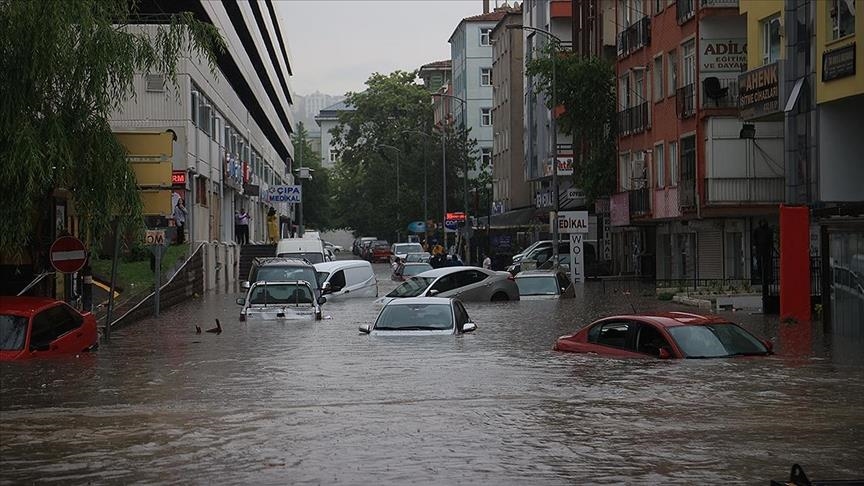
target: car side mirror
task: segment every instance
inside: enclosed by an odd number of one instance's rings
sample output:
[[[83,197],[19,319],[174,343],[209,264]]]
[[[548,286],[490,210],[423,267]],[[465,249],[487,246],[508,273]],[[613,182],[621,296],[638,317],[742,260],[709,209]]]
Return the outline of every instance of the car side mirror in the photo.
[[[319,305],[322,305],[326,303],[327,302],[327,298],[323,296],[320,296],[317,301]]]
[[[659,359],[671,359],[672,355],[667,347],[664,346],[659,349]]]
[[[240,285],[241,289],[246,290],[248,290],[251,286],[250,282],[248,281],[242,281]]]
[[[30,346],[30,350],[33,351],[48,351],[50,348],[50,343],[40,343],[36,344],[31,344]]]
[[[428,291],[428,296],[430,296],[430,297],[438,295],[441,292],[435,289],[432,289]]]
[[[242,298],[237,298],[236,301],[237,305],[243,306],[246,303],[245,298],[244,298],[240,297]]]
[[[464,333],[471,332],[475,331],[477,327],[475,323],[471,322],[467,322],[463,324],[462,331]]]
[[[328,281],[329,282],[324,282],[321,288],[322,293],[325,294],[333,292],[334,290],[331,283]]]
[[[370,324],[359,325],[359,331],[362,333],[368,334],[370,333],[372,329],[372,325]]]

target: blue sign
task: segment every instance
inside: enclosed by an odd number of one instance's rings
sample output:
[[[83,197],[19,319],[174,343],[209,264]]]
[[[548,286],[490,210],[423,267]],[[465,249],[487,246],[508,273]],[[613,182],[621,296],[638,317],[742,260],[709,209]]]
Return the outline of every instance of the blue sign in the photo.
[[[408,231],[414,233],[426,233],[426,224],[422,221],[415,221],[408,224]]]
[[[267,197],[268,201],[273,202],[301,203],[301,186],[297,185],[282,185],[280,186],[272,186],[268,188]]]
[[[447,219],[449,220],[445,220],[445,225],[446,231],[451,232],[456,232],[458,231],[458,227],[459,221],[455,220],[453,220]]]

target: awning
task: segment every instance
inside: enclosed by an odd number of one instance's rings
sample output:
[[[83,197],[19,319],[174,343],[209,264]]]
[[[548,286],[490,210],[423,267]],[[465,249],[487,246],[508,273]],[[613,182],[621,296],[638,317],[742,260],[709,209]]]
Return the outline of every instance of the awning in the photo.
[[[537,209],[532,207],[508,211],[504,213],[491,216],[492,225],[492,229],[526,228],[535,224],[541,224],[541,222],[534,217],[537,215]],[[477,224],[482,227],[487,226],[487,217],[480,217]]]

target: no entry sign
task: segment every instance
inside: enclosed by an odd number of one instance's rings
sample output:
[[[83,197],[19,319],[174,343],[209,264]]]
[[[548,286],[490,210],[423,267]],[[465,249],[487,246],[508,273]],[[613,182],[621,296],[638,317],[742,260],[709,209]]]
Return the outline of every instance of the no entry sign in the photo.
[[[50,249],[50,260],[53,267],[58,271],[64,273],[73,273],[79,271],[84,265],[86,261],[86,252],[84,244],[77,238],[70,236],[63,236],[54,241]]]

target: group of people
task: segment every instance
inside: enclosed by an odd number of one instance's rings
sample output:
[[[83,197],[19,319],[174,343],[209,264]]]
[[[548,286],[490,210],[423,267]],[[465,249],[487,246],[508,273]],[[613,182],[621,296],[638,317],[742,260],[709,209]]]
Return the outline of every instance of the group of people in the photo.
[[[463,266],[464,264],[457,253],[449,253],[440,245],[436,245],[432,250],[432,256],[430,259],[429,263],[433,268],[437,268],[457,266]]]
[[[173,217],[176,230],[176,235],[175,244],[185,244],[185,229],[188,211],[185,205],[185,201],[180,195],[175,192],[172,197],[173,201],[172,217]],[[235,238],[237,243],[242,245],[249,243],[251,217],[242,206],[239,210],[235,211]],[[267,233],[268,241],[273,244],[277,243],[279,239],[279,218],[275,209],[271,207],[268,212],[267,217]]]

